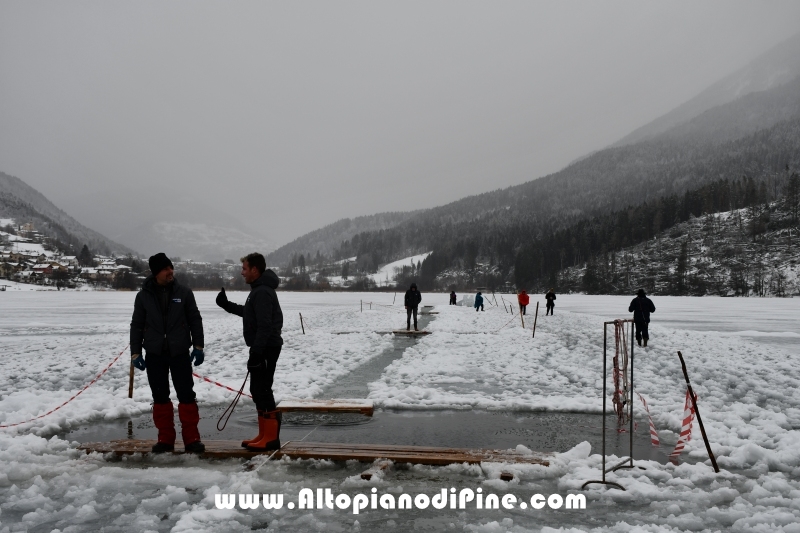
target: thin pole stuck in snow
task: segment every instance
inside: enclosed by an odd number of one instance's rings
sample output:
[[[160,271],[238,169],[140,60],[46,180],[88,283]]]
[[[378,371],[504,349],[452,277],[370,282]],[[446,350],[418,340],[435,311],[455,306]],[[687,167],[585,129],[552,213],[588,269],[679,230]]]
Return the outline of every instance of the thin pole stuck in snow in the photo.
[[[299,313],[301,325],[302,331],[304,335],[305,333],[303,321],[302,313]]]
[[[535,332],[538,315],[539,302],[537,300],[536,304],[535,319],[534,318],[533,333],[532,338],[535,338]]]
[[[361,312],[363,312],[363,300],[361,300],[360,303],[361,308]]]
[[[132,363],[131,362],[130,368],[129,379],[128,398],[132,398],[133,393],[134,381],[134,367]]]
[[[507,313],[508,311],[508,310],[506,306],[502,295],[501,296],[501,300],[504,306],[504,309]]]
[[[681,352],[677,351],[681,363],[684,376],[695,413],[708,454],[716,474],[720,471],[716,462],[715,457],[711,449],[709,441],[706,434],[693,391],[689,378],[686,366]]]
[[[392,305],[396,304],[395,303],[396,297],[396,292],[394,294],[393,303]]]

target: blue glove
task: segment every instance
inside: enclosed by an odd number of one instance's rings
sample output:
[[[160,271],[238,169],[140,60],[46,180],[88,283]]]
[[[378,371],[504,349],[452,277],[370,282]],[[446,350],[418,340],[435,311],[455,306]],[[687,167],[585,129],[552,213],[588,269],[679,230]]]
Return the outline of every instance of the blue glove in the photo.
[[[137,353],[136,357],[132,356],[132,360],[131,362],[133,366],[142,371],[146,371],[146,364],[144,359],[142,355]]]
[[[194,360],[194,366],[199,366],[203,363],[204,359],[204,354],[203,350],[198,348],[194,348],[194,349],[191,353],[190,360]]]

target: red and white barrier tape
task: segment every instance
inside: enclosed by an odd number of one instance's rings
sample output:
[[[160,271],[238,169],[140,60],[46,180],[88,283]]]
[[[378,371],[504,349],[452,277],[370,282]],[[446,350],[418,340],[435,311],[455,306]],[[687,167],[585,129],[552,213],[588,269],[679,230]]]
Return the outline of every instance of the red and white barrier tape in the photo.
[[[75,399],[93,384],[111,368],[128,348],[129,344],[108,364],[106,368],[101,371],[98,375],[85,386],[65,402],[44,414],[25,421],[7,425],[0,425],[0,428],[9,428],[25,424],[45,417],[60,409]]]
[[[193,372],[193,376],[212,384],[238,394],[239,392],[238,390],[234,389],[223,384],[212,380],[209,378],[198,374]],[[242,392],[242,394],[252,399],[252,396],[246,393]]]
[[[689,392],[687,389],[685,401],[684,414],[680,436],[674,450],[669,456],[671,458],[677,458],[682,452],[687,442],[689,442],[691,438],[693,423],[695,416],[695,411],[690,396]],[[695,401],[697,400],[697,396],[695,393]]]
[[[660,440],[654,425],[647,403],[642,395],[636,391],[635,391],[637,395],[640,399],[643,404],[648,416],[651,442],[652,446],[660,446]]]

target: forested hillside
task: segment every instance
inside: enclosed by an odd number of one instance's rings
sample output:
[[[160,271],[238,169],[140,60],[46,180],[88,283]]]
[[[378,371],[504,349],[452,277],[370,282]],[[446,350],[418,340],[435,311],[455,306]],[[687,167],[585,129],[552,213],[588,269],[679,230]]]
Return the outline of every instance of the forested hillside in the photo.
[[[556,278],[559,270],[586,263],[592,257],[642,242],[688,218],[776,200],[784,193],[789,174],[800,167],[800,59],[800,34],[718,83],[682,107],[613,146],[577,160],[559,172],[520,185],[464,198],[446,205],[422,211],[386,227],[356,232],[336,243],[340,230],[307,235],[293,242],[292,255],[270,256],[284,266],[296,263],[298,253],[305,256],[304,261],[320,263],[357,257],[354,275],[372,273],[383,264],[433,250],[415,276],[425,289],[481,285],[492,287],[534,286]],[[721,186],[728,192],[717,194]]]
[[[584,263],[561,271],[549,281],[563,292],[578,291],[599,294],[633,294],[639,286],[654,294],[680,295],[765,296],[784,296],[800,294],[800,229],[797,215],[800,196],[800,180],[796,174],[787,196],[769,203],[753,202],[747,207],[719,213],[707,212],[704,216],[694,217],[637,245],[614,252],[604,252],[593,256]],[[532,283],[541,291],[545,285],[540,280]]]
[[[751,178],[718,181],[681,196],[673,196],[586,221],[526,246],[520,254],[516,266],[516,281],[518,286],[541,292],[546,287],[557,287],[559,291],[628,294],[641,287],[658,294],[693,295],[783,295],[797,293],[797,263],[800,258],[798,215],[800,211],[800,174],[786,170],[767,177],[760,183]]]
[[[56,206],[40,193],[16,177],[0,172],[0,218],[11,218],[21,224],[30,222],[43,234],[53,239],[55,245],[65,253],[72,252],[75,256],[84,244],[88,245],[94,252],[107,255],[115,252],[121,255],[132,253],[132,250],[109,239],[97,232],[84,226]]]

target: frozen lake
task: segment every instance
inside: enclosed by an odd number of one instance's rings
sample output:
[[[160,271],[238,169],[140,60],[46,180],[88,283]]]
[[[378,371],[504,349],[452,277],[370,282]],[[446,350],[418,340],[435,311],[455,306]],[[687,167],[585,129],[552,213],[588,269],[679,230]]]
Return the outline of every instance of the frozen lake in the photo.
[[[293,501],[301,487],[326,487],[349,494],[371,490],[434,493],[443,487],[470,488],[528,498],[534,493],[577,493],[585,480],[599,478],[600,405],[603,320],[626,317],[629,297],[559,295],[554,317],[539,316],[535,340],[531,338],[532,306],[523,331],[519,319],[494,306],[481,313],[468,308],[447,306],[447,294],[423,294],[423,305],[435,305],[436,314],[419,321],[433,334],[415,341],[378,333],[406,326],[401,294],[383,293],[281,293],[285,343],[276,375],[277,398],[321,398],[345,395],[372,399],[377,409],[373,420],[328,420],[314,435],[328,442],[362,442],[514,448],[519,445],[557,453],[550,467],[517,467],[511,484],[498,480],[502,466],[394,467],[367,482],[358,477],[369,465],[279,461],[248,472],[239,461],[205,461],[192,458],[132,458],[118,462],[77,453],[75,440],[123,438],[130,419],[135,437],[151,437],[150,396],[145,377],[137,372],[134,399],[127,399],[127,353],[98,382],[53,415],[0,432],[0,531],[92,530],[125,531],[376,530],[539,531],[548,526],[600,531],[617,524],[654,531],[779,529],[800,522],[800,512],[792,502],[800,488],[800,371],[798,299],[655,298],[651,347],[636,352],[636,389],[646,397],[663,445],[650,448],[641,404],[635,403],[639,423],[635,454],[648,469],[611,474],[627,491],[588,489],[588,512],[500,510],[496,511],[367,511],[356,518],[344,511],[217,511],[214,506],[214,493],[282,492]],[[135,292],[0,292],[0,340],[4,365],[0,378],[0,424],[16,423],[45,413],[81,389],[125,347]],[[238,389],[246,357],[239,318],[225,313],[214,305],[215,292],[197,292],[206,334],[206,362],[196,371]],[[679,467],[664,461],[680,432],[685,388],[675,352],[684,351],[708,433],[723,472],[714,476],[696,430]],[[213,426],[232,394],[196,379],[203,438],[238,438],[252,431],[253,405],[245,398],[225,434],[219,436]],[[323,420],[301,417],[288,420],[283,439],[300,439]],[[625,435],[612,434],[609,462],[624,454]],[[228,293],[232,301],[244,302],[245,293]],[[306,321],[306,335],[300,331],[299,312]]]

